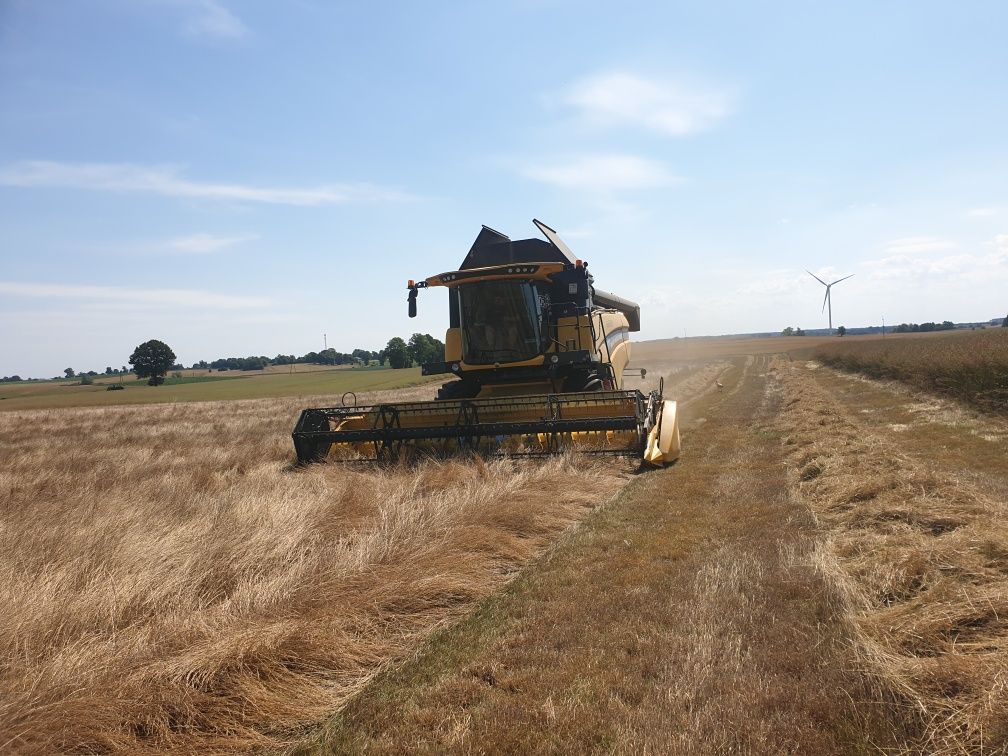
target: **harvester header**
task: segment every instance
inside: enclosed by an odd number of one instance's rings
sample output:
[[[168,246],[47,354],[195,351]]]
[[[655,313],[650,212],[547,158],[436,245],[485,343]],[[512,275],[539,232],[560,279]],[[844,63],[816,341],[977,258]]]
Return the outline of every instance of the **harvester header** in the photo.
[[[585,451],[634,455],[658,465],[678,457],[679,437],[675,402],[663,400],[659,391],[648,394],[623,389],[623,375],[630,358],[629,333],[640,330],[640,311],[636,303],[597,289],[586,262],[575,256],[554,230],[537,220],[533,221],[547,239],[513,240],[484,225],[459,269],[408,282],[408,315],[416,316],[419,290],[442,285],[448,289],[449,313],[444,359],[421,366],[423,375],[451,374],[454,379],[442,385],[435,402],[309,409],[303,411],[293,435],[300,462],[325,459],[335,447],[358,454],[369,450],[382,459],[397,456],[408,448],[439,452],[465,450],[488,454],[551,454],[572,447]]]

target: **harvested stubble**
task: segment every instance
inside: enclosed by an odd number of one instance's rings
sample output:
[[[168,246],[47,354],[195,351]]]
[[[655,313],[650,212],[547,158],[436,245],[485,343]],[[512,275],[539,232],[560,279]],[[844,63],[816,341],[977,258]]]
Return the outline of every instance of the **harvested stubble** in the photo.
[[[923,338],[894,338],[865,341],[839,341],[818,347],[814,353],[815,358],[824,363],[844,370],[863,373],[871,377],[898,380],[924,390],[939,392],[991,411],[1008,413],[1008,329],[997,328],[971,332],[950,333]]]
[[[389,661],[404,656],[436,628],[462,614],[473,601],[501,587],[517,569],[591,509],[609,498],[624,481],[618,465],[560,458],[546,463],[450,462],[387,470],[355,469],[334,465],[293,470],[289,430],[302,399],[0,413],[0,660],[0,752],[102,752],[110,750],[216,752],[281,745],[297,736],[297,728],[334,712]]]
[[[779,420],[793,466],[791,481],[798,496],[810,506],[825,534],[818,562],[844,595],[863,665],[883,680],[891,692],[917,710],[927,735],[919,747],[933,753],[991,752],[1008,749],[1008,506],[957,480],[941,478],[845,412],[844,408],[797,366],[780,361],[774,367],[783,387],[784,409]]]

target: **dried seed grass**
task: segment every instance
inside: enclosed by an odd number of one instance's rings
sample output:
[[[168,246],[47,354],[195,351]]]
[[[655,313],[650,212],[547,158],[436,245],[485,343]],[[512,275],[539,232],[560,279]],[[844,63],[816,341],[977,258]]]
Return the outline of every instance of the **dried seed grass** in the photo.
[[[336,711],[380,670],[503,584],[561,532],[614,494],[624,480],[621,467],[604,461],[560,458],[543,463],[454,461],[391,469],[357,469],[334,465],[292,469],[291,425],[305,399],[287,399],[0,413],[0,688],[0,752],[222,752],[283,746],[297,736],[298,729]]]
[[[791,486],[812,510],[826,538],[817,561],[845,597],[861,661],[918,712],[927,734],[920,747],[934,753],[964,753],[1008,749],[1008,506],[960,480],[939,475],[924,462],[904,454],[840,404],[798,366],[779,360],[774,367],[783,390],[784,408],[778,419],[791,465]]]
[[[816,359],[830,366],[863,374],[873,378],[897,380],[920,389],[944,394],[989,411],[1008,414],[1008,329],[997,328],[977,331],[948,333],[926,338],[896,338],[865,340],[839,340],[816,347],[814,354]]]

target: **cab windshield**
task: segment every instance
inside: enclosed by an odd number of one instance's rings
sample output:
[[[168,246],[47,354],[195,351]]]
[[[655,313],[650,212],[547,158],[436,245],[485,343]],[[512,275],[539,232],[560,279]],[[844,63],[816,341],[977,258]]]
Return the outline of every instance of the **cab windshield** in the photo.
[[[491,281],[466,284],[458,286],[463,354],[463,359],[470,364],[491,364],[527,360],[542,353],[540,303],[537,288],[530,282],[509,280],[505,281]]]

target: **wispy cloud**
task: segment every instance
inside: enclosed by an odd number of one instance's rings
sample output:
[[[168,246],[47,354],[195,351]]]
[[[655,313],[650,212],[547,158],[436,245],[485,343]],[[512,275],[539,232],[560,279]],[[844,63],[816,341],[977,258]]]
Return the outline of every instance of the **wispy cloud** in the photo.
[[[999,213],[999,209],[992,207],[980,207],[976,208],[973,208],[967,211],[967,216],[977,218],[997,216]]]
[[[810,283],[815,284],[814,280],[805,272],[792,269],[778,269],[758,273],[738,286],[736,293],[741,296],[752,297],[786,297],[805,291]]]
[[[244,23],[227,8],[215,0],[197,0],[191,4],[194,6],[194,14],[189,20],[186,30],[189,34],[196,36],[206,36],[228,38],[239,38],[245,36],[250,32]]]
[[[271,300],[261,297],[238,296],[194,289],[155,289],[113,286],[61,284],[0,281],[0,293],[15,297],[34,299],[63,299],[91,301],[101,304],[111,304],[115,306],[126,304],[139,307],[178,307],[228,310],[265,307],[270,306]]]
[[[101,163],[67,163],[51,161],[20,161],[0,168],[0,185],[24,187],[55,187],[135,193],[148,193],[174,197],[240,201],[288,205],[310,206],[333,205],[356,202],[404,201],[412,198],[403,192],[367,184],[330,184],[308,188],[267,187],[227,183],[203,182],[184,178],[175,167]]]
[[[681,180],[670,173],[663,163],[631,155],[611,154],[597,155],[583,155],[557,161],[528,164],[521,169],[521,173],[528,178],[562,188],[604,193],[626,190],[656,188],[676,183]]]
[[[1008,280],[1008,234],[997,236],[983,245],[987,252],[959,252],[957,244],[947,241],[931,244],[911,244],[903,245],[900,252],[864,262],[872,279],[892,282],[932,280],[950,285],[967,283],[988,284],[997,280]],[[938,254],[954,250],[956,254]],[[886,246],[886,252],[891,251],[891,246]],[[922,240],[930,237],[915,237]]]
[[[905,237],[892,240],[884,244],[884,253],[889,256],[906,255],[911,255],[930,252],[945,251],[956,249],[958,245],[952,240],[928,236],[917,236],[913,237]]]
[[[217,236],[205,233],[198,233],[170,240],[164,244],[164,249],[170,252],[185,254],[205,254],[212,253],[246,242],[260,238],[253,234],[248,234],[229,236]]]
[[[617,71],[598,74],[576,82],[563,98],[564,102],[576,110],[586,121],[603,126],[631,125],[647,129],[668,136],[684,136],[707,129],[730,113],[732,104],[730,96],[722,91],[702,88],[677,81],[645,78],[635,74]]]

